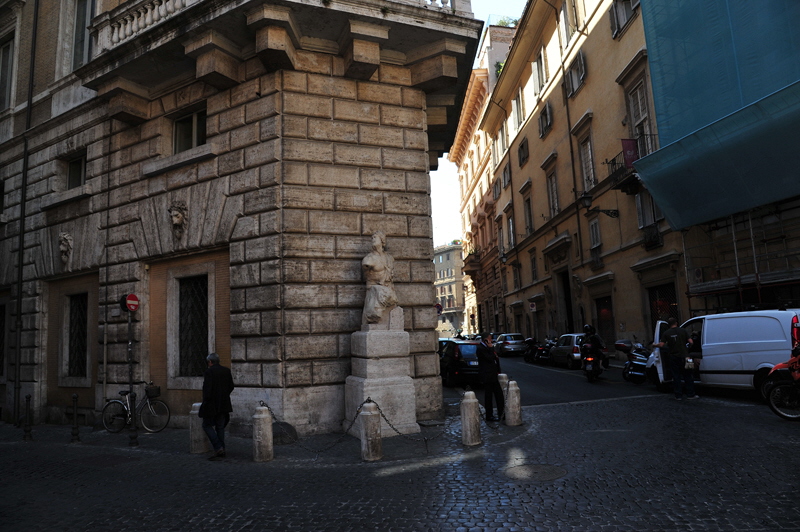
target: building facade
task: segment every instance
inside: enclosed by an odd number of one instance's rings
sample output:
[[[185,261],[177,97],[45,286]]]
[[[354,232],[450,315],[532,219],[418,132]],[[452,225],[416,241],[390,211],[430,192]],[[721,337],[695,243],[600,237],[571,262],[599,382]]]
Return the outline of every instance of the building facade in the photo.
[[[659,148],[640,2],[627,0],[570,0],[551,2],[533,0],[527,4],[495,87],[481,96],[483,102],[469,117],[463,112],[454,147],[462,181],[462,213],[465,229],[465,270],[475,284],[481,328],[502,332],[518,332],[536,338],[580,331],[584,323],[594,324],[608,345],[622,337],[644,341],[652,337],[654,321],[672,316],[689,317],[681,234],[671,231],[649,193],[636,176],[631,162]],[[473,79],[486,74],[474,70]]]
[[[439,316],[439,321],[437,328],[440,337],[452,337],[464,331],[464,287],[462,271],[463,263],[461,242],[457,242],[449,245],[439,246],[434,249],[434,269],[435,275],[434,288],[437,312]]]
[[[514,27],[488,26],[484,31],[473,71],[470,78],[462,109],[455,141],[449,153],[449,160],[458,167],[461,223],[464,234],[463,246],[464,250],[465,322],[470,333],[503,330],[500,324],[505,322],[503,308],[497,303],[500,292],[499,275],[495,275],[500,263],[495,241],[484,238],[488,234],[493,234],[494,202],[487,194],[492,184],[492,139],[478,127],[489,103],[490,95],[502,70],[515,31]],[[473,229],[473,214],[477,223]]]
[[[662,148],[634,163],[638,174],[655,196],[673,230],[680,229],[684,239],[686,274],[692,312],[698,314],[753,309],[800,307],[800,156],[796,150],[800,117],[800,50],[792,29],[800,22],[800,4],[789,0],[778,0],[762,7],[743,0],[710,1],[701,6],[686,1],[641,0],[647,30],[646,39],[652,62],[653,92]]]
[[[387,234],[387,250],[395,259],[394,283],[410,337],[409,374],[414,380],[417,419],[437,417],[442,406],[436,347],[429,170],[451,143],[481,22],[473,20],[469,0],[430,2],[419,0],[329,2],[241,0],[0,0],[0,212],[0,398],[4,420],[19,415],[20,398],[30,394],[35,421],[60,422],[77,393],[79,414],[88,423],[130,380],[155,382],[172,409],[174,424],[186,424],[192,403],[199,401],[205,355],[214,350],[234,372],[234,422],[246,424],[261,399],[302,434],[342,429],[345,379],[350,373],[350,336],[360,328],[365,289],[360,267],[376,230]],[[119,305],[124,294],[137,294],[142,304],[131,315]]]

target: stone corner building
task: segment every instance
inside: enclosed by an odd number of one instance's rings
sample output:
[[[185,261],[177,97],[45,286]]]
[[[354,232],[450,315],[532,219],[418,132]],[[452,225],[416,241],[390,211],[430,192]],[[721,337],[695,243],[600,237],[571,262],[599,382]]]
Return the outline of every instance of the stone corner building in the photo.
[[[387,250],[395,259],[395,286],[410,337],[409,375],[414,379],[417,419],[439,416],[442,402],[436,348],[429,168],[451,144],[481,22],[473,20],[469,0],[324,1],[272,0],[0,0],[0,398],[3,420],[19,414],[29,393],[35,422],[64,422],[75,393],[82,422],[91,423],[105,402],[128,384],[128,317],[119,304],[121,295],[135,293],[142,304],[132,317],[134,380],[159,384],[177,425],[186,425],[191,403],[199,401],[205,354],[215,350],[235,374],[234,421],[247,424],[259,400],[266,400],[278,416],[306,434],[342,429],[345,380],[350,373],[350,335],[360,327],[365,291],[360,264],[377,229],[387,233]]]

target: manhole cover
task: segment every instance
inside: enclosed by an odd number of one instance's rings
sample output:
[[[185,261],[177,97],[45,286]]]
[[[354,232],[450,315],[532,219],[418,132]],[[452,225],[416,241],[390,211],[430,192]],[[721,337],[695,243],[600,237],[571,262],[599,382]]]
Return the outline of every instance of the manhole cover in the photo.
[[[504,470],[505,475],[510,478],[516,480],[549,481],[554,480],[566,475],[567,471],[559,467],[548,465],[543,465],[532,464],[528,465],[521,465],[508,468]]]

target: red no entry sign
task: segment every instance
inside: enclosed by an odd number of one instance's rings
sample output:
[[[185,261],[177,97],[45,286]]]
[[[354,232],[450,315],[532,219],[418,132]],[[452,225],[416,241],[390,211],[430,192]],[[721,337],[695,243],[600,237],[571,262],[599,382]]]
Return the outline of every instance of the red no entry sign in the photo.
[[[125,299],[125,304],[128,310],[134,312],[138,310],[139,306],[139,301],[138,297],[134,294],[128,294]]]

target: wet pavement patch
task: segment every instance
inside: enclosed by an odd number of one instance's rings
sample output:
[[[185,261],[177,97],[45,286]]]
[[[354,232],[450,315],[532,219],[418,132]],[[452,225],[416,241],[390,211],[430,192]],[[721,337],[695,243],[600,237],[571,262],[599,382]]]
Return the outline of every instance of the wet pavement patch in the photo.
[[[556,466],[541,464],[527,464],[510,467],[504,470],[504,474],[508,477],[514,480],[549,481],[557,479],[567,474],[566,470]]]

